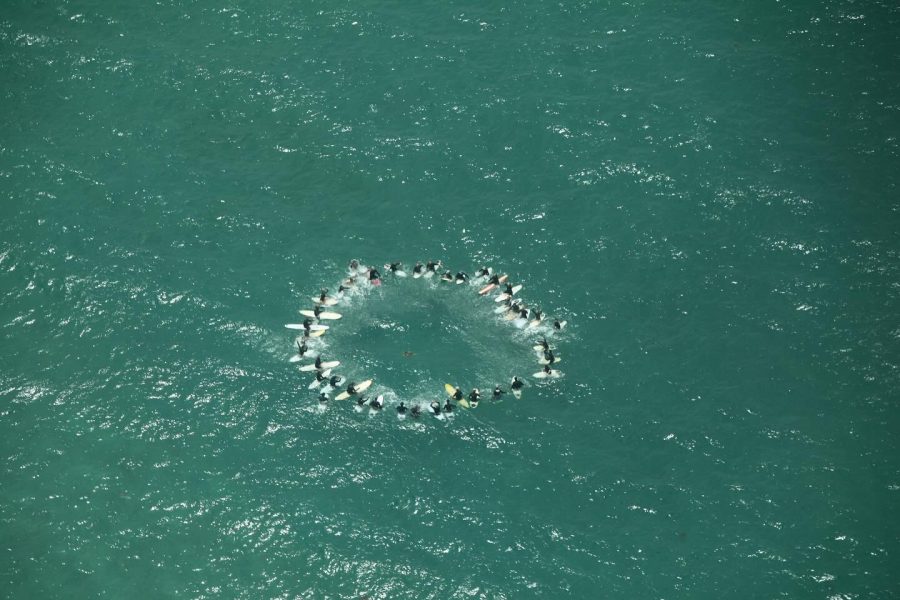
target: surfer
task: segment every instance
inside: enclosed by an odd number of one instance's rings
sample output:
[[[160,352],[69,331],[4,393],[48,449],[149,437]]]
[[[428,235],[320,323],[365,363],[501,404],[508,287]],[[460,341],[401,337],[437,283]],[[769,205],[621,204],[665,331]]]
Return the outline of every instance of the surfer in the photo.
[[[565,323],[566,322],[561,322],[557,319],[555,319],[553,325],[554,329],[558,330],[562,329]]]
[[[491,273],[491,269],[487,267],[482,266],[477,272],[477,277],[481,278],[482,277],[490,277]]]
[[[452,282],[454,278],[452,273],[449,271],[447,271],[441,275],[441,280],[447,282]]]
[[[359,268],[360,265],[358,260],[354,259],[352,259],[349,263],[349,270],[353,273],[357,272]]]
[[[318,399],[320,403],[323,403],[328,401],[329,399],[326,393],[324,392],[320,392]]]
[[[410,413],[413,418],[418,418],[420,415],[420,409],[419,405],[414,405],[411,410]]]
[[[383,397],[378,395],[374,400],[370,401],[369,405],[371,409],[379,410],[383,408]]]
[[[421,275],[423,270],[423,266],[421,262],[417,260],[416,264],[413,269],[413,274],[416,275]]]
[[[323,381],[327,381],[327,379],[321,372],[317,371],[315,375],[315,380],[316,386],[314,387],[318,387]]]
[[[316,370],[321,370],[322,368],[322,363],[321,356],[317,356],[315,360],[314,366]]]
[[[301,358],[308,350],[308,348],[306,344],[306,340],[304,339],[302,343],[299,340],[297,341],[298,353]]]
[[[514,376],[514,378],[511,384],[511,389],[515,391],[521,390],[524,386],[524,382],[521,380],[516,376]]]
[[[348,394],[352,395],[356,394],[356,385],[353,381],[347,385],[346,390]]]
[[[495,401],[500,399],[500,397],[506,392],[498,385],[496,385],[493,391],[492,397]]]
[[[544,336],[539,343],[538,343],[545,353],[550,350],[549,344]]]
[[[499,276],[495,274],[491,275],[487,283],[495,285],[500,285]]]
[[[337,388],[337,386],[341,384],[342,379],[339,375],[335,375],[331,377],[329,381],[329,385],[333,388]]]
[[[457,388],[456,386],[454,394],[452,396],[453,399],[457,401],[461,400],[463,398],[463,394],[458,386]]]
[[[460,284],[466,282],[468,279],[468,275],[464,272],[458,272],[455,277],[456,284]]]
[[[477,404],[479,400],[481,395],[478,388],[474,388],[470,393],[468,397],[470,404]]]
[[[323,303],[326,301],[328,289],[326,288],[321,288],[320,293],[320,295],[318,301],[319,303]]]
[[[403,414],[407,413],[407,408],[402,400],[399,405],[398,405],[396,409],[398,414],[402,415]]]
[[[513,291],[513,287],[511,283],[507,282],[505,285],[505,293],[509,296],[513,296],[515,292]]]
[[[545,350],[544,353],[544,358],[547,362],[547,365],[551,365],[555,363],[558,359],[554,355],[552,350]]]
[[[441,261],[428,261],[426,264],[426,271],[428,271],[434,273],[436,272],[437,268],[441,266]]]
[[[541,310],[537,309],[538,310],[534,310],[532,315],[534,320],[541,321],[543,320],[543,314]]]
[[[369,271],[369,280],[371,284],[376,286],[381,284],[380,278],[380,274],[377,269],[373,267]]]
[[[402,262],[393,262],[385,265],[384,264],[384,268],[388,269],[391,273],[395,273],[398,271],[402,271]]]
[[[444,412],[449,413],[451,413],[454,409],[454,407],[449,398],[448,398],[445,403],[443,407]]]
[[[361,407],[365,405],[368,399],[364,396],[359,396],[357,399],[357,406]]]
[[[439,402],[437,401],[432,401],[430,405],[430,407],[432,411],[435,416],[439,415],[441,412],[441,406]]]

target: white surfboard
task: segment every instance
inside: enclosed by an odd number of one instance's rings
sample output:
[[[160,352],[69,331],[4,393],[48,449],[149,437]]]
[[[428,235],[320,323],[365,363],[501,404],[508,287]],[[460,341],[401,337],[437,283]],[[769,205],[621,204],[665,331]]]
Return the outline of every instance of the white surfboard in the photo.
[[[422,272],[413,272],[413,278],[415,278],[417,279],[422,277]]]
[[[327,378],[330,377],[331,371],[330,369],[321,373],[323,378],[321,381],[317,379],[313,379],[313,381],[309,384],[308,389],[312,390],[317,388],[321,385],[327,383]]]
[[[364,391],[369,388],[374,380],[369,379],[364,381],[360,383],[355,386],[356,394]],[[350,397],[351,394],[345,390],[345,391],[336,396],[335,400],[344,400]]]
[[[336,361],[323,361],[321,364],[321,370],[331,369],[340,365],[340,361],[334,360]],[[315,364],[311,364],[307,365],[304,365],[299,368],[299,370],[305,372],[309,372],[317,370]]]
[[[290,323],[285,325],[286,328],[294,330],[301,330],[305,329],[303,323]],[[317,324],[310,324],[310,330],[315,331],[324,331],[329,329],[329,326],[325,325]]]
[[[325,306],[332,306],[336,305],[339,301],[338,299],[330,297],[326,297],[323,302],[319,296],[315,296],[311,298],[315,304]]]
[[[319,337],[323,336],[326,332],[326,330],[317,330],[313,331],[309,331],[308,336],[305,331],[303,336],[308,337]]]
[[[334,312],[325,311],[321,312],[316,316],[315,312],[311,310],[304,309],[299,311],[299,314],[311,318],[317,318],[321,320],[335,320],[340,319],[342,315],[338,313]]]
[[[498,307],[494,309],[493,309],[495,314],[501,314],[509,310],[509,307],[505,305],[502,305]]]
[[[504,291],[495,298],[495,302],[501,302],[512,296]],[[512,287],[512,295],[514,295],[520,291],[524,287],[520,284]]]
[[[542,358],[538,360],[539,364],[543,365],[552,364],[558,364],[562,362],[559,356],[554,356],[555,359],[553,363],[550,363],[546,358]]]
[[[561,330],[562,329],[566,326],[567,321],[563,320],[564,321],[559,321],[559,326],[557,329]],[[554,328],[556,328],[556,326],[554,323]]]
[[[407,273],[405,271],[397,270],[399,271],[394,271],[393,273],[396,277],[405,278],[407,277]]]
[[[538,326],[542,321],[542,319],[533,319],[528,323],[528,327],[531,328]]]
[[[539,352],[542,353],[546,348],[541,344],[537,344],[533,346],[534,350]]]
[[[543,371],[538,372],[533,374],[533,377],[540,379],[547,378],[556,378],[560,377],[562,373],[559,371],[550,369],[552,370],[549,374]]]

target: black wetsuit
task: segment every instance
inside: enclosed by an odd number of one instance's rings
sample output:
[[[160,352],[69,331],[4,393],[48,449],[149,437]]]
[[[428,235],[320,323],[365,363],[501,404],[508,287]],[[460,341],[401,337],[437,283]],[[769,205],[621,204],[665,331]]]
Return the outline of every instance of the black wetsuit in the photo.
[[[372,268],[370,271],[369,276],[370,281],[372,281],[380,279],[380,274],[377,270],[377,269]]]
[[[493,399],[496,400],[500,399],[501,395],[505,393],[499,386],[496,386],[493,391]]]
[[[360,406],[364,406],[366,402],[367,401],[365,396],[359,396],[357,400],[357,405]]]
[[[377,398],[372,400],[369,404],[370,407],[377,410],[380,410],[383,406],[378,400]]]
[[[448,398],[443,407],[444,412],[445,412],[449,413],[453,411],[454,407]]]
[[[468,399],[470,403],[476,403],[479,401],[480,397],[480,393],[475,390],[473,390],[469,395]]]
[[[397,271],[401,269],[402,265],[403,264],[399,262],[389,263],[389,269],[392,273]]]
[[[417,418],[420,416],[420,409],[418,405],[414,405],[416,406],[413,406],[410,413],[412,417]]]
[[[328,397],[324,392],[319,394],[319,402],[324,402],[328,401]]]
[[[315,369],[321,369],[322,365],[322,361],[320,356],[316,358],[314,365]]]
[[[431,403],[430,407],[433,413],[433,414],[437,415],[440,414],[441,410],[441,406],[439,402],[435,401]]]
[[[555,320],[553,325],[555,329],[560,330],[561,330],[562,326],[560,322],[557,320]]]
[[[516,390],[520,390],[524,385],[524,383],[517,377],[516,376],[511,384],[511,389]]]
[[[354,383],[350,383],[347,387],[346,391],[350,394],[352,395],[356,394],[356,387]]]
[[[463,272],[458,272],[455,277],[456,281],[461,282],[465,282],[468,278],[467,274]]]
[[[509,283],[507,283],[505,293],[506,293],[511,296],[514,294],[513,290],[513,286]]]
[[[426,269],[427,271],[436,272],[436,269],[438,265],[438,263],[431,261],[429,261],[426,265]]]
[[[332,387],[337,387],[341,380],[340,376],[335,375],[330,378],[329,383]]]
[[[298,348],[298,353],[301,357],[308,351],[308,347],[306,346],[305,342],[301,344],[300,342],[297,342]]]
[[[490,277],[489,282],[491,284],[498,285],[500,284],[499,280],[499,276],[495,274]]]
[[[551,349],[544,352],[544,359],[547,360],[549,365],[551,365],[556,362],[556,358]]]
[[[398,414],[405,414],[407,410],[407,409],[403,402],[401,402],[397,409]]]
[[[457,387],[452,397],[453,399],[458,401],[462,399],[463,395],[460,389],[458,388]]]
[[[490,272],[488,268],[482,267],[478,272],[478,276],[481,277],[486,277],[490,276]]]
[[[422,272],[423,268],[422,264],[417,262],[413,269],[413,273],[415,274],[419,274]]]

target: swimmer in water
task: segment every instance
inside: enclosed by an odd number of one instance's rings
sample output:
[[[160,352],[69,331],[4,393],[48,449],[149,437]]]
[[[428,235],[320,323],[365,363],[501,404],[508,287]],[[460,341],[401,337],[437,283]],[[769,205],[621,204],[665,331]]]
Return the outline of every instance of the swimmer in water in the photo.
[[[411,410],[410,413],[413,418],[418,418],[420,415],[420,409],[419,405],[414,405]]]
[[[496,385],[493,391],[492,397],[495,401],[500,399],[500,397],[506,392],[498,385]]]
[[[453,411],[454,407],[449,398],[448,398],[445,403],[443,407],[444,412],[449,413]]]
[[[396,409],[398,414],[402,415],[406,413],[407,412],[407,408],[402,400],[399,405],[398,405]]]
[[[432,401],[430,405],[431,410],[435,416],[439,415],[441,412],[441,407],[440,403],[436,401]]]
[[[326,393],[322,391],[319,395],[318,399],[320,403],[323,403],[328,401],[329,399]]]
[[[461,284],[467,281],[468,279],[468,275],[464,272],[458,272],[455,276],[455,280],[457,284]]]

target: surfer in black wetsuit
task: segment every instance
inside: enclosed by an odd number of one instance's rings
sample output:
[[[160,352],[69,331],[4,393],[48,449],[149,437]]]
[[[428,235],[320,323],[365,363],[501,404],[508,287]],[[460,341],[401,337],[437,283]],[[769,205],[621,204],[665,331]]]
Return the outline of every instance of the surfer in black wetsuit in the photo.
[[[553,325],[554,329],[559,330],[563,329],[563,323],[562,323],[557,319],[555,319]]]
[[[524,386],[524,382],[521,380],[516,376],[514,376],[514,378],[511,384],[511,389],[515,391],[521,390]]]
[[[544,358],[547,362],[548,366],[554,364],[557,360],[552,350],[545,350],[544,354]]]
[[[538,309],[534,311],[533,312],[533,319],[540,321],[544,320],[543,319],[543,315],[542,310]]]
[[[461,400],[463,398],[463,394],[458,386],[457,388],[456,386],[454,394],[452,396],[453,399],[457,401]]]
[[[404,403],[404,402],[401,401],[399,405],[398,405],[396,409],[398,414],[402,415],[406,413],[407,409],[407,408]]]
[[[375,268],[371,268],[369,271],[369,280],[374,283],[375,281],[379,281],[381,276],[379,272]]]
[[[477,275],[477,277],[490,277],[491,273],[490,269],[486,267],[482,267],[478,270]]]
[[[356,385],[353,381],[347,385],[346,391],[351,395],[357,394],[356,393]]]
[[[342,379],[339,375],[335,375],[330,378],[329,383],[330,387],[336,388],[341,383]]]
[[[323,403],[328,401],[329,399],[326,393],[322,391],[319,395],[318,399],[320,403]]]
[[[358,260],[354,259],[349,262],[349,270],[354,273],[358,271],[359,265],[359,264]]]
[[[492,397],[495,401],[500,399],[500,397],[506,392],[498,385],[496,385],[493,391]]]
[[[441,275],[441,280],[446,282],[450,282],[453,281],[453,274],[449,271],[447,271]]]
[[[464,272],[458,272],[455,277],[455,281],[459,284],[466,282],[468,279],[468,275]]]
[[[547,338],[543,337],[539,343],[538,343],[544,351],[545,353],[550,350],[549,344],[546,339]]]
[[[322,375],[322,373],[317,371],[315,375],[315,380],[318,386],[324,381],[328,381],[326,377]]]
[[[321,356],[317,356],[315,360],[314,367],[317,371],[322,369],[322,363]]]
[[[302,345],[299,340],[297,341],[298,353],[301,358],[308,350],[308,348],[304,339]]]
[[[480,398],[480,393],[478,388],[474,388],[470,393],[468,397],[469,402],[473,405],[477,404]]]
[[[523,306],[520,310],[519,313],[519,317],[526,320],[528,319],[529,312],[527,308]]]
[[[441,411],[441,406],[439,402],[437,401],[432,401],[430,405],[430,407],[432,411],[435,416],[439,415]]]
[[[357,406],[361,407],[365,405],[368,399],[364,396],[359,396],[357,399]]]
[[[543,372],[550,376],[553,374],[553,370],[551,368],[549,364],[544,366],[542,370],[543,370]]]
[[[426,270],[431,272],[434,273],[436,272],[437,268],[441,266],[441,261],[428,261],[426,264]]]
[[[453,411],[454,407],[449,398],[448,398],[445,403],[443,407],[444,412],[449,413]]]
[[[413,273],[416,274],[422,274],[423,268],[423,264],[419,261],[417,261],[416,264],[413,269]]]
[[[489,284],[498,285],[500,285],[499,276],[495,274],[491,275],[488,281]]]
[[[318,301],[319,303],[323,303],[326,301],[328,289],[326,288],[321,288],[320,293],[320,295]]]
[[[381,396],[379,396],[372,400],[369,404],[370,408],[377,410],[379,410],[383,408],[383,402]]]
[[[505,288],[505,293],[509,295],[509,296],[513,296],[514,294],[513,287],[511,283],[507,282]]]
[[[410,413],[413,418],[418,418],[420,415],[420,409],[419,405],[414,405],[411,410]]]
[[[402,263],[400,262],[391,262],[393,263],[386,264],[385,267],[387,269],[392,273],[396,273],[398,271],[402,270]]]

